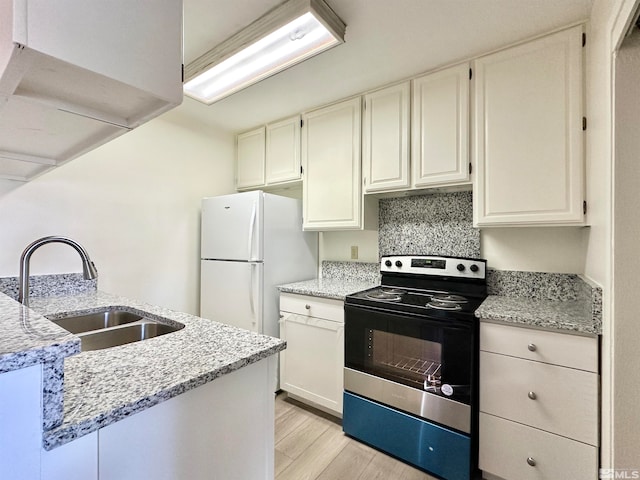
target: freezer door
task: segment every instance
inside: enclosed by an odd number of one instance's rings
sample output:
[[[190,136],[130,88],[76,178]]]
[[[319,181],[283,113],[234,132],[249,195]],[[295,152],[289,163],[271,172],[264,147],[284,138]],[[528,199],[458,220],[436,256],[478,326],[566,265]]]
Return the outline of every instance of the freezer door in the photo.
[[[201,259],[213,259],[255,261],[263,261],[262,238],[262,227],[263,195],[261,191],[249,192],[202,199],[201,252]]]
[[[206,318],[263,334],[262,320],[263,316],[263,263],[202,260],[201,265],[201,303],[200,316]]]

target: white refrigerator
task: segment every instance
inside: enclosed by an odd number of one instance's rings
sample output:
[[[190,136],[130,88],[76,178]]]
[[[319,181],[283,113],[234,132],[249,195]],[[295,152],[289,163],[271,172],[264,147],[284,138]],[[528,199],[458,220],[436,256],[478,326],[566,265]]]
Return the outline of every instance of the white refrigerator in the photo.
[[[203,198],[202,203],[201,240],[201,273],[200,316],[206,318],[275,337],[279,337],[279,307],[277,285],[317,278],[318,262],[318,240],[317,233],[302,231],[302,206],[299,200],[257,191],[222,196]]]

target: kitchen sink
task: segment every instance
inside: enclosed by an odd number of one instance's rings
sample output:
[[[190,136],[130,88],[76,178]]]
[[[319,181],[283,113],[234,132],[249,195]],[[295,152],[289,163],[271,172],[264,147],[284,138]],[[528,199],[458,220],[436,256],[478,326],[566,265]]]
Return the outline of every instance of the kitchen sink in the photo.
[[[144,312],[136,313],[116,307],[110,307],[96,312],[67,315],[61,318],[50,318],[50,320],[66,330],[79,336],[81,343],[81,351],[98,350],[145,340],[177,331],[185,327],[184,325],[176,322],[169,324],[145,316]]]
[[[127,325],[120,327],[100,330],[80,335],[82,351],[96,350],[103,349],[149,339],[179,330],[184,327],[179,327],[145,320],[132,325]]]
[[[76,334],[107,328],[130,323],[141,320],[144,316],[119,309],[106,309],[101,311],[92,313],[69,316],[57,319],[50,320],[69,332]]]

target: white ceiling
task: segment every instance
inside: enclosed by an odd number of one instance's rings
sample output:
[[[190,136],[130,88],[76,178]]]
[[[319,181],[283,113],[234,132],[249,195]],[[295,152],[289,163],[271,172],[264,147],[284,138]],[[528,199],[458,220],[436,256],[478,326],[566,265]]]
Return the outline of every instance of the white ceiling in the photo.
[[[592,0],[326,0],[347,26],[345,43],[207,107],[187,97],[174,114],[226,130],[236,132],[354,95],[452,63],[470,58],[566,25],[588,19]],[[282,2],[278,0],[184,0],[184,47],[186,64]]]

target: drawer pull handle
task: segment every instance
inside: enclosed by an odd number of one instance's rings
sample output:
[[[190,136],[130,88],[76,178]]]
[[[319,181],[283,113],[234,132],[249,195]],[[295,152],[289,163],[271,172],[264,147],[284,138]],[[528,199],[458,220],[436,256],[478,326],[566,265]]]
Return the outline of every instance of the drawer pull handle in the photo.
[[[527,464],[533,467],[534,466],[536,466],[536,461],[532,457],[528,457],[526,461],[527,461]]]
[[[529,351],[533,352],[537,350],[537,346],[535,344],[531,343],[529,343],[527,347]]]
[[[533,391],[529,391],[531,392],[528,392],[528,398],[532,400],[536,400],[537,399],[537,395]]]
[[[306,304],[305,307],[305,309],[310,310],[311,306],[308,304]]]

